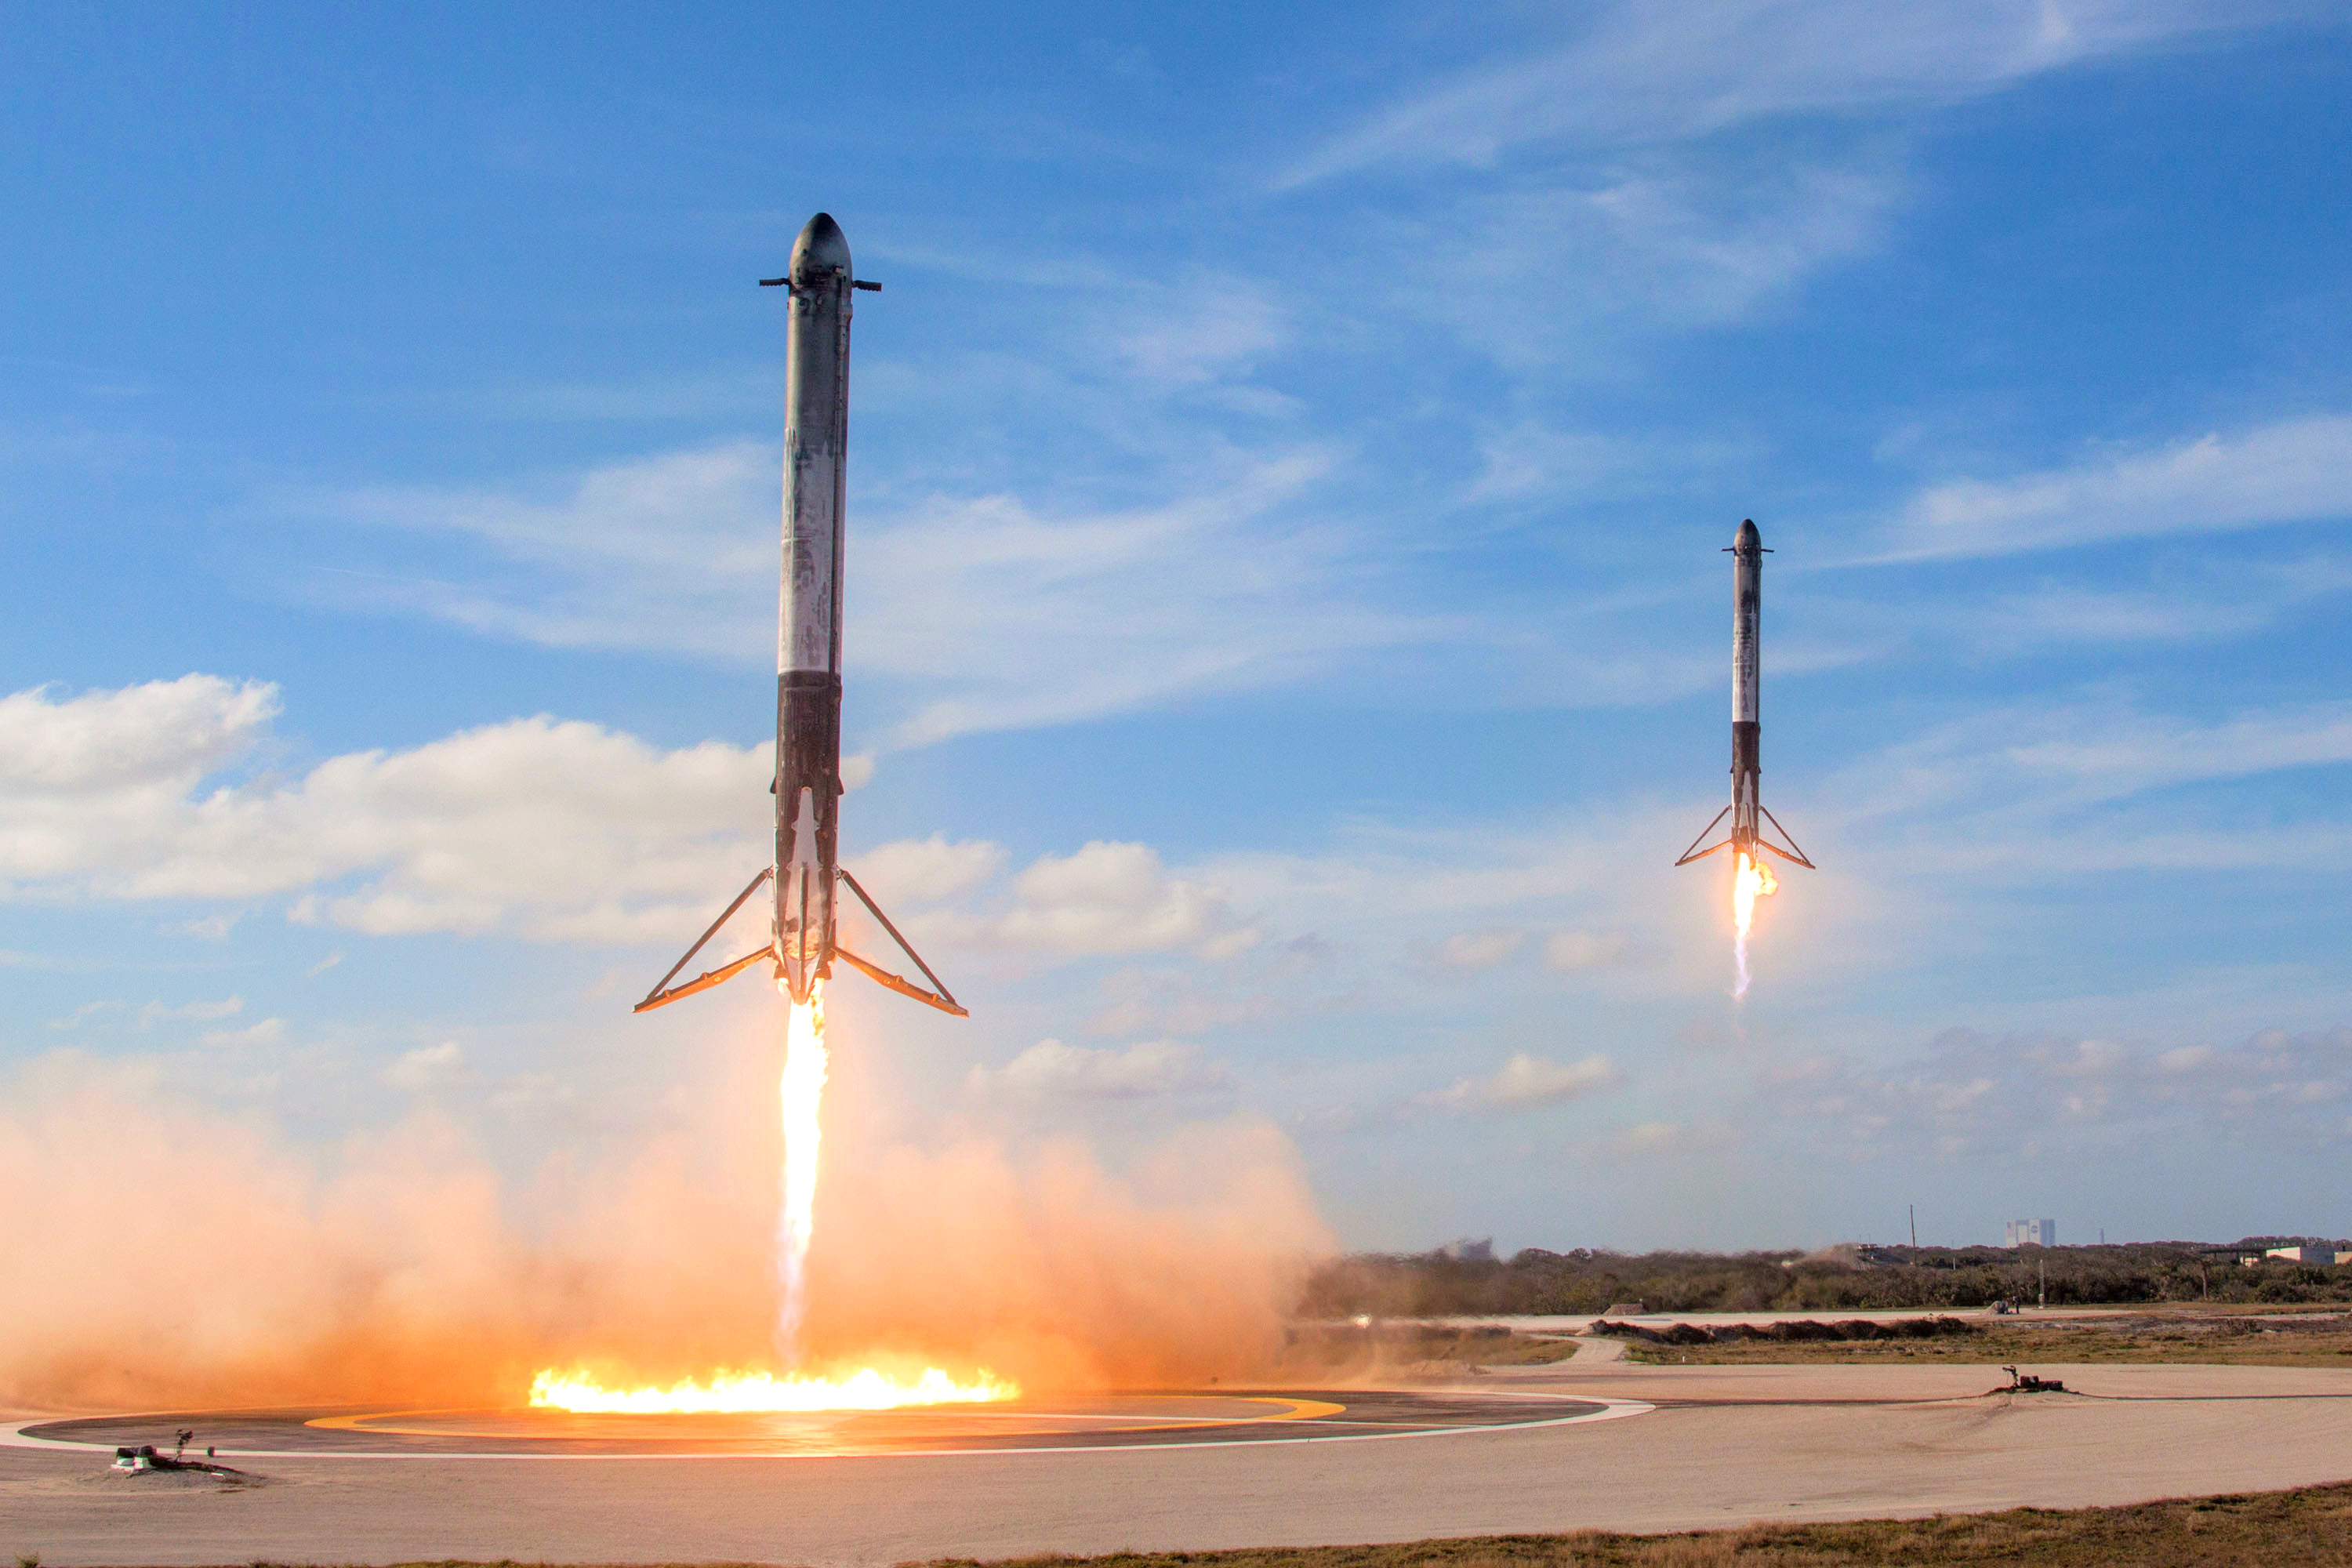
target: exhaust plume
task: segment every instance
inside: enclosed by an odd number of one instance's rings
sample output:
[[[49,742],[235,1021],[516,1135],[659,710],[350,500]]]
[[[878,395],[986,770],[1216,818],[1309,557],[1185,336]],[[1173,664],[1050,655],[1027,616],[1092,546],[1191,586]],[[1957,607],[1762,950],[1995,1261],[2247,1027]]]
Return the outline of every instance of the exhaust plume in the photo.
[[[0,1275],[17,1284],[0,1302],[0,1405],[25,1409],[142,1409],[391,1400],[520,1405],[538,1368],[578,1365],[613,1381],[667,1382],[768,1360],[778,1322],[774,1146],[764,1128],[730,1137],[648,1136],[598,1161],[551,1158],[527,1182],[506,1181],[455,1122],[428,1111],[315,1152],[297,1150],[263,1121],[176,1104],[150,1071],[59,1052],[16,1074],[0,1121]],[[1222,1124],[1182,1129],[1126,1176],[1106,1172],[1082,1142],[1057,1140],[1030,1150],[979,1139],[931,1150],[857,1147],[837,1136],[827,1149],[826,1222],[807,1257],[803,1357],[983,1364],[1032,1388],[1108,1386],[1245,1374],[1270,1363],[1310,1265],[1330,1247],[1289,1142],[1264,1125]]]

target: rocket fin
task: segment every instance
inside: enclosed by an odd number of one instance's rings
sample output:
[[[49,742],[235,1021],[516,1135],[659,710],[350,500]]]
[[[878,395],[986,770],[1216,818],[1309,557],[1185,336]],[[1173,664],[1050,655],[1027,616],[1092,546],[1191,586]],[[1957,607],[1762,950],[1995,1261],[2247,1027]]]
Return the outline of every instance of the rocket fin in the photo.
[[[837,869],[840,878],[904,952],[930,982],[936,992],[927,992],[836,946],[835,952],[882,985],[959,1016],[970,1016],[956,1001],[946,986],[845,868]]]
[[[1700,850],[1699,844],[1706,838],[1730,812],[1732,808],[1727,804],[1694,840],[1691,845],[1675,864],[1678,867],[1704,858],[1723,848],[1729,847],[1732,842],[1728,837]]]
[[[632,1008],[634,1013],[643,1013],[719,984],[761,960],[774,960],[773,947],[768,945],[743,956],[717,970],[708,972],[695,979],[667,989],[659,989]]]
[[[836,943],[835,955],[883,986],[898,994],[927,1004],[958,1017],[969,1017],[968,1011],[950,999],[923,989],[898,975],[886,971]]]
[[[1757,807],[1762,815],[1781,836],[1787,846],[1785,849],[1760,837],[1756,840],[1759,847],[1791,863],[1809,868],[1818,868],[1804,854],[1786,829],[1759,801]]]
[[[773,874],[772,866],[762,868],[632,1011],[643,1012],[718,984],[738,973],[761,956],[773,954],[772,945],[671,990],[670,983],[740,908]]]

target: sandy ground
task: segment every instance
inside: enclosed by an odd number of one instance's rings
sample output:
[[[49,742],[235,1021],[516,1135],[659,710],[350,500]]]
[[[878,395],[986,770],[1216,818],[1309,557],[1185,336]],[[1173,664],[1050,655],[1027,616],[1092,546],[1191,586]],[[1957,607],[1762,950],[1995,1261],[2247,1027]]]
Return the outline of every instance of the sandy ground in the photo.
[[[1654,1413],[1580,1426],[1391,1441],[1138,1452],[777,1460],[605,1461],[269,1460],[269,1485],[226,1493],[104,1478],[102,1457],[0,1449],[0,1552],[38,1552],[44,1564],[375,1562],[442,1558],[874,1564],[935,1556],[1327,1543],[1591,1527],[1648,1531],[2039,1505],[2115,1504],[2175,1495],[2262,1489],[2352,1479],[2352,1369],[2108,1365],[2037,1368],[2085,1394],[1985,1397],[1987,1369],[1950,1365],[1659,1367],[1582,1357],[1475,1379],[1477,1387],[1583,1393],[1655,1402]]]

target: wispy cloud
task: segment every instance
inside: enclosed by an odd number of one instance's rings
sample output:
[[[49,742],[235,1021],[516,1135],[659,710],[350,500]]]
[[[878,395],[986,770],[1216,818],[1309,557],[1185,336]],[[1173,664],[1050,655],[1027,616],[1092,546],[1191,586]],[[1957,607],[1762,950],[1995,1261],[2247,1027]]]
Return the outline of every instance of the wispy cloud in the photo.
[[[1146,1042],[1121,1048],[1075,1047],[1049,1038],[1030,1047],[1000,1069],[975,1066],[967,1077],[968,1087],[973,1093],[1008,1095],[1024,1098],[1103,1100],[1150,1099],[1181,1095],[1226,1093],[1234,1086],[1228,1063],[1209,1058],[1195,1047],[1172,1041]]]
[[[1922,4],[1890,10],[1853,0],[1697,0],[1668,7],[1622,2],[1603,8],[1570,39],[1470,69],[1410,95],[1328,140],[1286,169],[1277,183],[1284,189],[1371,171],[1446,165],[1492,166],[1517,149],[1568,142],[1589,146],[1635,145],[1704,137],[1741,123],[1784,117],[1938,107],[2001,89],[2033,75],[2097,58],[2252,26],[2315,6],[2220,5],[2208,0],[1996,0],[1991,4]]]
[[[1380,569],[1349,536],[1282,519],[1330,468],[1331,454],[1309,447],[1263,458],[1220,451],[1209,442],[1177,500],[1133,510],[1048,513],[1010,494],[934,497],[863,516],[856,534],[856,630],[845,649],[853,671],[898,683],[897,744],[920,744],[971,731],[1055,723],[1158,706],[1202,692],[1248,689],[1318,674],[1350,654],[1420,642],[1459,628],[1420,611],[1387,607]],[[773,644],[777,457],[768,443],[737,442],[607,465],[540,497],[501,490],[386,489],[306,499],[308,509],[373,526],[457,532],[485,545],[493,560],[455,581],[350,579],[337,591],[489,633],[562,647],[625,647],[751,663]]]
[[[1451,936],[1438,945],[1438,962],[1452,968],[1475,971],[1486,969],[1507,963],[1517,955],[1526,942],[1526,931],[1507,927],[1494,927]]]
[[[471,1074],[462,1045],[453,1040],[405,1051],[382,1072],[383,1080],[392,1087],[414,1093],[427,1093],[465,1081]]]
[[[1945,483],[1923,491],[1906,505],[1885,554],[1894,560],[1947,559],[2043,551],[2120,539],[2221,531],[2352,516],[2352,416],[2320,416],[2260,426],[2231,435],[2207,434],[2151,451],[2099,454],[2074,466],[2007,479]]]
[[[1448,1088],[1423,1097],[1424,1103],[1449,1110],[1524,1110],[1559,1104],[1614,1089],[1624,1082],[1623,1075],[1605,1054],[1591,1054],[1568,1064],[1527,1053],[1517,1053],[1489,1077],[1461,1079]]]
[[[1771,1120],[1819,1128],[1860,1158],[1903,1147],[1928,1149],[1944,1157],[2005,1151],[2065,1135],[2097,1136],[2157,1125],[2217,1128],[2233,1135],[2343,1141],[2347,1104],[2352,1104],[2352,1030],[2340,1027],[2300,1034],[2264,1029],[2229,1047],[2206,1043],[2169,1047],[2037,1032],[1994,1037],[1966,1030],[1948,1031],[1912,1060],[1874,1068],[1829,1055],[1780,1064],[1760,1075],[1754,1093],[1759,1106]]]

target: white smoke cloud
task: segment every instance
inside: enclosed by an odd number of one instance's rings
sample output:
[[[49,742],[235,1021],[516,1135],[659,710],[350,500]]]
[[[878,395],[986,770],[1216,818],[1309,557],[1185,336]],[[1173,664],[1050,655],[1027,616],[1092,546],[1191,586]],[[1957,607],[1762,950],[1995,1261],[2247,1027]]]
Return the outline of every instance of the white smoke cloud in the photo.
[[[519,1402],[537,1367],[574,1364],[650,1383],[765,1362],[772,1333],[773,1120],[730,1114],[685,1134],[607,1150],[585,1168],[564,1158],[511,1184],[447,1119],[430,1110],[323,1150],[291,1147],[251,1117],[211,1114],[158,1083],[152,1065],[58,1053],[8,1076],[0,1100],[0,1278],[39,1284],[0,1294],[0,1406],[20,1409],[144,1409],[338,1403],[372,1398],[480,1404]],[[1331,1245],[1288,1142],[1263,1126],[1186,1127],[1109,1173],[1067,1139],[1025,1152],[973,1141],[922,1149],[861,1142],[854,1131],[829,1130],[827,1153],[837,1176],[820,1198],[810,1349],[818,1357],[908,1357],[991,1369],[1036,1387],[1158,1386],[1265,1374],[1310,1263]],[[462,1053],[429,1047],[415,1058],[426,1079],[462,1065]],[[168,1173],[167,1187],[125,1201],[125,1173]]]

